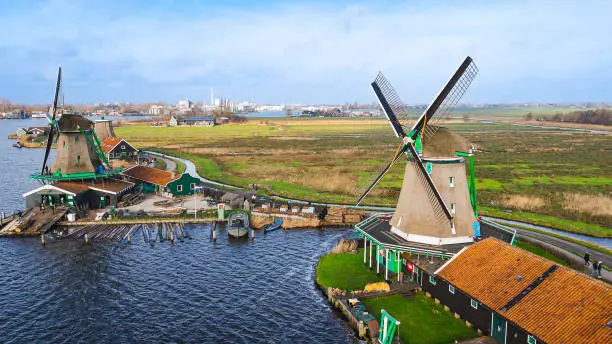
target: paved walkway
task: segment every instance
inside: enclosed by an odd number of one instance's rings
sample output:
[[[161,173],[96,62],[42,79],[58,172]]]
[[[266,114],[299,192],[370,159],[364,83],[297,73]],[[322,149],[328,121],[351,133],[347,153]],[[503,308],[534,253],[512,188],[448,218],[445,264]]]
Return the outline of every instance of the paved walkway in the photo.
[[[584,264],[583,256],[585,251],[589,253],[591,261],[602,261],[604,266],[612,267],[612,257],[603,253],[591,249],[583,245],[544,234],[523,229],[513,227],[510,225],[505,224],[506,226],[516,230],[519,235],[519,238],[525,238],[529,241],[534,241],[543,247],[547,247],[551,250],[558,248],[571,252],[567,255],[572,259],[573,266],[579,266]],[[612,283],[612,272],[602,269],[602,279]],[[590,276],[592,271],[590,267],[585,266],[581,271]]]

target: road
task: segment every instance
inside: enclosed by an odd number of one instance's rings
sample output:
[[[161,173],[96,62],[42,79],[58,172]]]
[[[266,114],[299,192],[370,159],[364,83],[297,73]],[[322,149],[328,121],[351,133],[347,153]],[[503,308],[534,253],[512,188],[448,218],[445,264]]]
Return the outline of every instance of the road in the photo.
[[[559,247],[566,250],[574,253],[583,258],[585,252],[589,253],[592,260],[602,261],[605,266],[612,267],[612,257],[601,252],[595,251],[590,248],[574,242],[565,240],[537,232],[508,226],[516,230],[520,237],[526,237],[530,238]]]

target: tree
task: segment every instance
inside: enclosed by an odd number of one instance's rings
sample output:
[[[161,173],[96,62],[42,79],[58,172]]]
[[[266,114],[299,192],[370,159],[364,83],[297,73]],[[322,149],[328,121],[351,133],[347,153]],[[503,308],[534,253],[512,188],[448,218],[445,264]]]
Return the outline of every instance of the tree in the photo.
[[[534,117],[532,113],[530,112],[525,115],[525,120],[528,121],[532,121]]]

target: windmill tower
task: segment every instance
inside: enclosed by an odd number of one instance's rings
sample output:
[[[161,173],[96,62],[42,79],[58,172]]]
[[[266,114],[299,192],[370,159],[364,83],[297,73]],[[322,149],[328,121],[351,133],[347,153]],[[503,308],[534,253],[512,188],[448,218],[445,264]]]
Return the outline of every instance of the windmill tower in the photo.
[[[101,142],[105,140],[110,137],[114,137],[115,136],[113,127],[112,122],[112,120],[102,117],[100,120],[96,120],[94,123],[94,129],[97,137],[100,141]]]
[[[389,222],[391,232],[408,241],[437,246],[473,242],[475,216],[475,189],[472,179],[468,180],[466,172],[465,159],[469,154],[463,153],[453,154],[456,149],[468,149],[455,137],[433,125],[432,119],[451,112],[467,89],[477,73],[477,69],[472,59],[468,55],[433,101],[414,124],[409,125],[407,109],[381,72],[371,85],[396,137],[400,140],[397,150],[390,160],[357,201],[358,205],[371,192],[390,169],[405,155],[407,160],[403,183],[395,212]],[[446,152],[423,156],[423,145],[435,145],[439,143],[448,145]]]
[[[93,123],[81,115],[65,114],[58,120],[58,129],[59,133],[57,141],[57,150],[56,159],[50,170],[51,173],[68,174],[97,173],[101,173],[104,169],[102,160],[98,155],[95,148],[93,133]]]
[[[94,124],[83,116],[74,114],[63,114],[60,119],[56,121],[56,116],[58,108],[58,98],[60,93],[62,73],[59,67],[54,100],[51,110],[51,117],[49,118],[50,130],[40,175],[32,175],[31,178],[47,181],[56,181],[77,179],[94,178],[98,175],[104,174],[106,176],[114,173],[110,169],[110,165],[102,152],[99,141],[94,129]],[[56,159],[50,169],[47,162],[53,142],[57,142]],[[112,125],[108,133],[112,134]],[[107,128],[105,123],[102,128]]]

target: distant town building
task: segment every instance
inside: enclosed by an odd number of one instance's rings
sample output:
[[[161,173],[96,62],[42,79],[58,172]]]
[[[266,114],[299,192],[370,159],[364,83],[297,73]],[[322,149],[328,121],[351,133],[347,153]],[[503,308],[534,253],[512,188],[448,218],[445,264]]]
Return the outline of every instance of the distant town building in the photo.
[[[161,105],[153,105],[149,108],[148,113],[148,114],[154,116],[163,115],[164,113],[165,107]]]
[[[184,124],[188,126],[214,126],[215,124],[215,118],[213,117],[193,117],[191,118],[185,118],[184,120]]]
[[[177,105],[177,109],[182,112],[184,112],[188,111],[193,108],[194,104],[192,101],[187,98],[183,100],[180,100]]]

